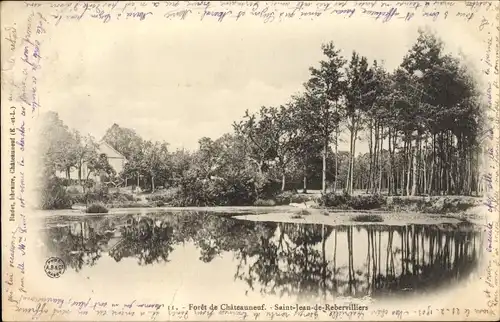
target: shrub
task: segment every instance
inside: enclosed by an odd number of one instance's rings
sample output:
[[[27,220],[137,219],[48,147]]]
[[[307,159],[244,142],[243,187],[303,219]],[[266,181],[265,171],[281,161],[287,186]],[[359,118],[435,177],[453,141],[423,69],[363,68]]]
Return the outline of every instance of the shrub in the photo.
[[[348,204],[351,198],[350,194],[345,193],[341,194],[330,193],[326,193],[328,194],[323,194],[320,199],[319,202],[321,206],[330,207],[347,207]]]
[[[106,204],[109,208],[147,208],[155,206],[155,205],[132,202],[115,203],[117,202],[114,203],[110,203]]]
[[[380,208],[386,204],[386,198],[385,198],[380,195],[361,195],[359,196],[354,196],[350,198],[347,202],[348,206],[349,206],[353,209],[358,210],[367,210],[376,209]]]
[[[388,208],[397,211],[414,211],[427,213],[442,214],[465,211],[475,205],[475,200],[461,197],[445,196],[426,197],[408,196],[403,197],[392,197],[388,198],[387,203]]]
[[[292,203],[293,192],[289,191],[285,191],[275,196],[275,200],[277,205],[288,205],[291,203]]]
[[[301,215],[302,216],[307,215],[311,215],[311,212],[305,209],[301,209],[297,214]]]
[[[84,194],[79,193],[77,194],[71,194],[70,197],[72,201],[73,204],[80,203],[86,203],[86,198]]]
[[[62,180],[56,177],[52,177],[43,180],[41,189],[40,208],[45,210],[54,209],[70,209],[73,203],[71,197],[67,192],[65,188],[62,183]]]
[[[67,192],[70,194],[81,194],[81,192],[77,187],[73,186],[67,188]]]
[[[99,187],[101,188],[97,188],[90,190],[89,190],[84,194],[85,203],[94,203],[101,202],[106,203],[110,201],[110,195],[108,192],[108,188],[106,187]]]
[[[120,192],[113,192],[110,197],[112,200],[121,201],[135,201],[135,197],[131,194],[124,193]]]
[[[162,190],[161,192],[153,194],[147,197],[146,196],[146,200],[154,202],[162,202],[165,204],[169,204],[173,203],[176,197],[178,189],[173,188],[171,189]]]
[[[292,195],[290,200],[291,200],[292,203],[304,203],[313,199],[311,196],[297,194],[293,194],[295,195]]]
[[[86,213],[108,213],[108,209],[103,205],[99,203],[95,203],[90,205],[86,208]]]
[[[362,215],[358,215],[353,218],[352,221],[359,222],[382,222],[384,221],[382,217],[382,216],[375,214],[360,214]]]
[[[68,187],[74,185],[78,185],[79,183],[79,181],[75,179],[59,178],[61,185]]]
[[[125,203],[136,202],[135,197],[131,194],[124,193],[118,192],[109,193],[109,189],[106,187],[98,187],[100,188],[95,188],[87,191],[83,196],[74,196],[75,200],[85,203]]]
[[[281,184],[282,183],[274,181],[268,180],[266,181],[260,185],[258,185],[259,194],[259,198],[262,199],[275,199],[276,196],[281,194]]]
[[[179,189],[171,203],[177,206],[213,206],[217,205],[224,206],[228,206],[253,205],[257,198],[257,193],[254,183],[250,180],[241,180],[229,182],[222,179],[209,180],[209,179],[202,180],[196,177],[191,177],[187,176],[181,180]]]
[[[254,202],[254,206],[275,206],[276,204],[276,202],[274,200],[270,199],[258,199]]]
[[[95,188],[96,182],[92,179],[87,179],[84,184],[85,188],[90,189],[92,189],[94,186]]]
[[[157,207],[164,207],[165,205],[165,203],[164,202],[160,200],[161,201],[157,201],[156,204]]]

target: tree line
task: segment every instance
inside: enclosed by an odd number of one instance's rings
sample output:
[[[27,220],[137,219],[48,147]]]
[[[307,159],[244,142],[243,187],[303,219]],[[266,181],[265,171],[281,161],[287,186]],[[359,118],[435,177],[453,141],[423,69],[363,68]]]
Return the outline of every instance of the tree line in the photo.
[[[96,143],[90,136],[84,137],[64,126],[54,113],[49,130],[55,138],[46,150],[48,168],[69,172],[71,168],[80,169],[85,161],[93,172],[105,172],[111,177],[121,178],[125,183],[142,185],[153,191],[159,186],[181,187],[187,199],[206,191],[204,198],[214,195],[230,194],[232,199],[259,198],[269,189],[279,191],[294,189],[320,188],[324,194],[330,191],[350,194],[359,189],[374,194],[385,192],[391,195],[432,195],[455,194],[471,195],[480,192],[482,175],[479,170],[482,156],[481,143],[485,121],[482,94],[473,72],[464,59],[445,52],[443,41],[427,30],[419,30],[419,37],[394,71],[388,71],[380,61],[370,61],[355,50],[347,59],[332,41],[322,45],[323,59],[315,66],[310,68],[310,77],[304,84],[304,90],[280,106],[263,106],[255,113],[246,112],[241,119],[233,123],[233,130],[214,140],[206,137],[199,139],[199,148],[195,151],[177,150],[171,153],[166,142],[144,140],[133,130],[115,124],[108,129],[103,139],[127,158],[123,173],[115,174],[104,159],[96,155]],[[356,154],[360,140],[367,143],[369,152]],[[338,150],[345,132],[349,151]]]

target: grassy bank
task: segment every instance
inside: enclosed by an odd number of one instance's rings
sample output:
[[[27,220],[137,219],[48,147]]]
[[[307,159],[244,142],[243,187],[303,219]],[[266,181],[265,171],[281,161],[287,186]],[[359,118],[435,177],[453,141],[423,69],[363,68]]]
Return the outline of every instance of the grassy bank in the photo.
[[[481,204],[481,198],[465,196],[389,196],[360,194],[352,196],[344,194],[335,194],[331,193],[324,195],[317,193],[304,194],[304,193],[283,192],[269,199],[257,199],[254,203],[238,205],[222,205],[226,207],[238,206],[266,208],[270,209],[282,206],[292,206],[307,209],[317,209],[329,212],[362,211],[378,211],[399,213],[403,212],[437,214],[464,213]],[[176,189],[164,189],[153,193],[133,194],[123,191],[114,191],[100,190],[83,193],[79,191],[68,191],[67,195],[69,208],[90,210],[86,212],[95,212],[95,209],[106,210],[119,208],[120,209],[147,208],[184,207],[176,198],[178,194]],[[216,207],[221,205],[211,204],[204,207]],[[100,206],[92,206],[96,204]]]
[[[397,212],[411,212],[437,214],[458,213],[465,212],[474,207],[481,205],[482,198],[467,196],[393,196],[371,195],[361,195],[351,196],[343,194],[312,195],[302,194],[285,194],[280,195],[274,200],[258,200],[256,206],[295,205],[307,208],[324,209],[342,211],[362,211],[367,210]]]

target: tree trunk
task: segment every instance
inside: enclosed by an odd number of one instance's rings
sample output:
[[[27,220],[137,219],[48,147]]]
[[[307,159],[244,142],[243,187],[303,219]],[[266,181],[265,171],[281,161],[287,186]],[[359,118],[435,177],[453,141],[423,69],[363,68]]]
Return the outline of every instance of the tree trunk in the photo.
[[[323,151],[322,170],[322,193],[325,194],[326,194],[326,168],[327,156],[328,140],[326,137],[324,141]]]
[[[418,178],[417,177],[418,172],[417,169],[418,165],[417,163],[418,151],[417,151],[419,143],[419,142],[417,137],[417,143],[415,147],[415,152],[413,156],[412,175],[413,179],[411,193],[412,196],[415,196],[417,191]],[[417,136],[419,135],[418,133]]]
[[[348,193],[352,195],[352,190],[354,182],[354,158],[356,147],[356,136],[357,134],[355,129],[354,128],[354,117],[352,121],[353,127],[351,131],[351,153],[349,159],[350,160],[349,165],[349,173],[347,182],[349,183],[346,187]]]
[[[333,192],[336,193],[339,169],[338,171],[338,124],[337,127],[335,131],[335,177],[333,189]]]
[[[307,167],[304,163],[303,183],[303,193],[307,193]]]
[[[433,144],[433,154],[431,155],[430,172],[428,184],[427,192],[429,195],[433,195],[433,192],[435,187],[433,185],[434,180],[435,164],[435,160],[434,141]]]
[[[407,153],[408,165],[407,169],[406,190],[406,195],[409,196],[410,194],[410,184],[411,174],[412,156],[412,145],[411,138],[408,143]]]
[[[370,126],[369,124],[370,130],[369,151],[369,161],[370,159],[369,166],[369,183],[366,189],[366,193],[368,193],[371,188],[372,190],[372,185],[373,179],[372,181],[373,169],[374,158],[373,155],[373,128],[372,121],[370,121]]]
[[[394,155],[392,149],[392,133],[390,129],[389,130],[389,140],[388,144],[389,156],[389,173],[388,175],[390,176],[388,189],[388,193],[389,195],[393,194],[397,194],[396,177],[395,172]]]
[[[352,150],[351,161],[352,159],[351,166],[351,177],[349,189],[349,194],[351,194],[352,196],[353,191],[354,171],[355,151],[355,147],[357,131],[355,131],[354,134]]]
[[[80,164],[78,168],[78,179],[81,185],[82,177],[82,164]]]
[[[425,147],[424,146],[423,158],[422,156],[423,170],[423,189],[422,189],[424,194],[428,193],[427,192],[427,159]]]
[[[380,142],[379,148],[380,152],[380,155],[378,160],[379,172],[378,193],[381,193],[382,189],[382,175],[383,169],[382,165],[383,151],[383,128],[384,127],[380,126],[380,136],[379,134]]]
[[[348,194],[351,184],[352,165],[353,155],[353,150],[354,130],[354,119],[353,117],[351,121],[350,138],[350,150],[348,166],[348,170],[345,189]]]
[[[286,179],[286,177],[284,172],[283,170],[282,177],[282,181],[281,190],[282,192],[285,191]]]
[[[155,186],[154,175],[151,175],[151,180],[152,192],[156,191],[155,190]]]

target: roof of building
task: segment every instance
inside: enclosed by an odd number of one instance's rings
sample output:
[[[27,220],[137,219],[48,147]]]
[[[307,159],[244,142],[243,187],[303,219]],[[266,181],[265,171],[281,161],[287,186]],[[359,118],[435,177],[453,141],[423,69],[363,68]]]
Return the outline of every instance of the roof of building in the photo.
[[[104,145],[118,155],[119,159],[120,158],[126,159],[125,156],[112,147],[110,144],[103,140],[102,139],[99,143],[99,147],[103,145]]]

